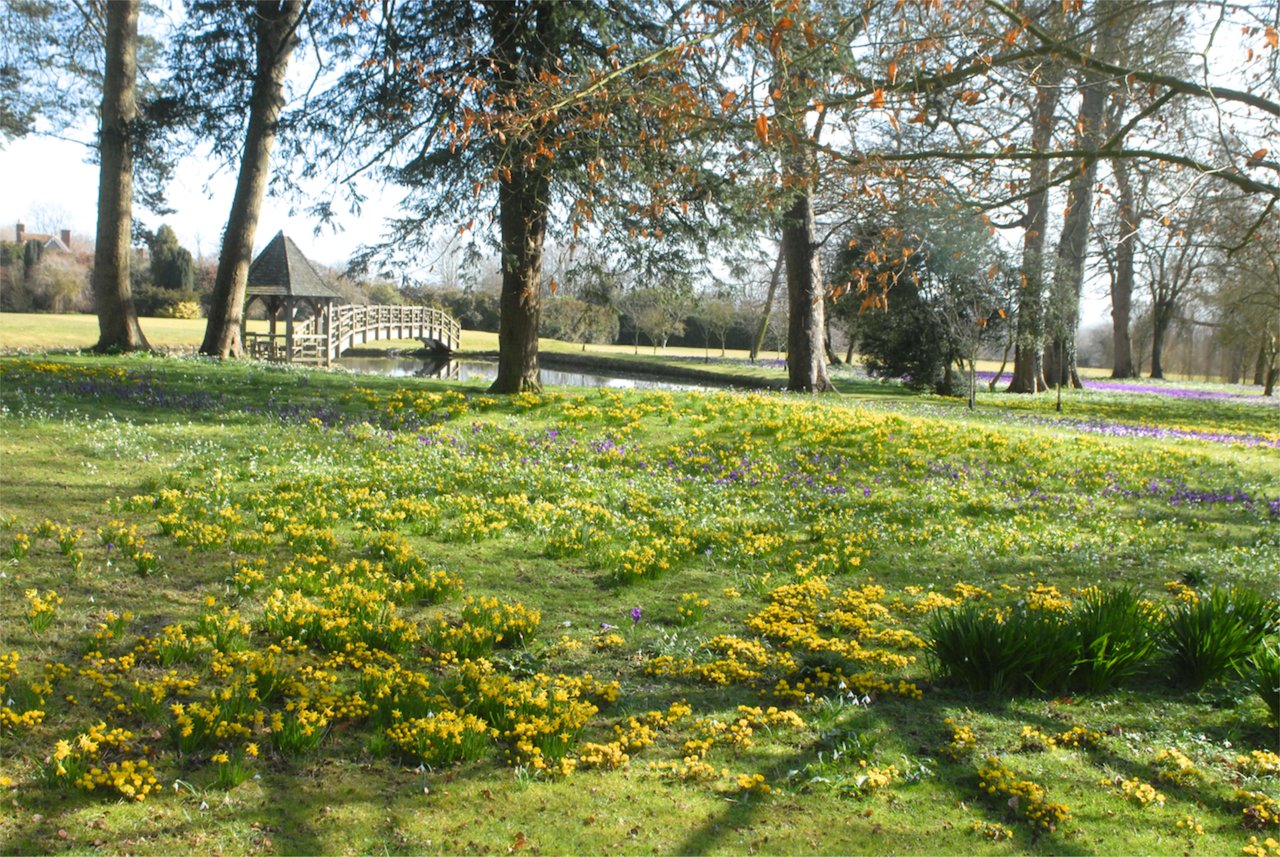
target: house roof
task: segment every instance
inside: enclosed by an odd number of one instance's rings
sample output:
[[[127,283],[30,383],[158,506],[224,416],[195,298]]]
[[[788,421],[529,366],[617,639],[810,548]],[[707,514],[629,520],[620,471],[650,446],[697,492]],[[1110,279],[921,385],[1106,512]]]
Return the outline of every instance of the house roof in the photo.
[[[252,263],[248,274],[246,295],[303,297],[325,300],[341,300],[342,296],[326,284],[310,262],[293,242],[281,231],[268,244]]]

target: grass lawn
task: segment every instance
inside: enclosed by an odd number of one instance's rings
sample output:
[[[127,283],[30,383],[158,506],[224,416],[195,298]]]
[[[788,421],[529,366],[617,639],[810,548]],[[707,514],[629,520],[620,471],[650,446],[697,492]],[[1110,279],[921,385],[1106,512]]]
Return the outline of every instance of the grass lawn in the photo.
[[[0,312],[0,352],[91,348],[98,338],[97,317],[89,314],[48,314]],[[145,317],[139,322],[150,343],[157,348],[180,350],[196,350],[202,340],[206,323],[204,319],[189,320]],[[663,358],[705,358],[705,349],[671,347],[657,351],[644,345],[636,351],[629,345],[592,345],[586,346],[585,353],[619,357],[634,356],[644,359]],[[464,330],[461,352],[490,352],[498,349],[498,334],[489,332]],[[583,353],[585,349],[579,344],[544,338],[540,343],[543,351],[567,353]],[[422,347],[417,340],[369,342],[361,348],[376,349],[395,348],[409,350]],[[748,352],[730,349],[725,353],[728,358],[746,359]],[[784,356],[779,352],[762,352],[763,360],[779,360]],[[250,320],[249,330],[266,330],[266,322]],[[719,349],[711,349],[711,356],[719,356]]]
[[[70,356],[0,358],[0,801],[0,852],[217,853],[833,853],[1272,854],[1266,837],[1280,838],[1280,740],[1245,659],[1194,683],[1174,656],[1154,649],[1116,687],[1091,691],[1072,676],[1012,695],[974,690],[949,675],[930,646],[939,620],[966,610],[1060,627],[1106,588],[1133,587],[1144,633],[1156,634],[1216,588],[1280,592],[1280,430],[1274,405],[1085,391],[1070,394],[1062,416],[1049,397],[984,396],[978,412],[932,396],[861,394],[823,399],[760,393],[688,393],[561,390],[503,398],[441,382],[163,357]],[[18,327],[0,316],[0,347],[22,347]]]

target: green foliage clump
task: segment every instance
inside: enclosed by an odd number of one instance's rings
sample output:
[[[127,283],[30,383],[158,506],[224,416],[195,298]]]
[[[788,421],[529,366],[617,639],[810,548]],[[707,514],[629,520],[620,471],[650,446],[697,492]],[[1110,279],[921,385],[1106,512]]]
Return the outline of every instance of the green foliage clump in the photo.
[[[1256,683],[1266,699],[1267,682],[1275,676],[1275,654],[1259,650],[1265,637],[1280,627],[1280,614],[1274,601],[1246,588],[1218,589],[1192,603],[1172,605],[1160,616],[1130,588],[1086,591],[1077,605],[1063,612],[1035,610],[1022,606],[997,610],[970,602],[936,614],[928,627],[929,649],[935,672],[972,690],[1014,695],[1031,692],[1047,693],[1070,687],[1092,692],[1108,691],[1136,675],[1161,650],[1171,660],[1175,677],[1197,688],[1219,679],[1246,675],[1250,656],[1254,656]]]
[[[1014,695],[1034,691],[1045,693],[1065,688],[1074,666],[1075,629],[1059,615],[1020,608],[1007,611],[993,611],[973,603],[965,603],[951,610],[939,611],[928,627],[929,650],[936,672],[974,691]]]
[[[1247,678],[1250,687],[1264,702],[1268,707],[1271,724],[1280,725],[1280,648],[1265,642],[1254,655],[1251,661],[1252,669]]]
[[[1077,634],[1076,641],[1078,652],[1072,684],[1080,689],[1095,692],[1105,691],[1115,687],[1138,672],[1157,647],[1148,605],[1144,604],[1132,586],[1105,590],[1090,590],[1072,615],[1072,622]]]
[[[1241,588],[1224,589],[1215,587],[1209,594],[1191,603],[1181,603],[1168,608],[1162,626],[1161,645],[1171,660],[1177,677],[1199,689],[1212,681],[1232,675],[1244,675],[1246,663],[1268,634],[1280,628],[1280,609],[1275,602],[1253,591]]]

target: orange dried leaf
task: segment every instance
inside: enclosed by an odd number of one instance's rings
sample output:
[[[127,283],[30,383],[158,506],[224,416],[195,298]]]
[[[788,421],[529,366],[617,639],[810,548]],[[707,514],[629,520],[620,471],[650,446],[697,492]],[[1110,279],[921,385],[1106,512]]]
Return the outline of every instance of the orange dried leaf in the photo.
[[[768,118],[763,114],[759,114],[755,121],[755,132],[762,145],[769,145],[769,127]]]

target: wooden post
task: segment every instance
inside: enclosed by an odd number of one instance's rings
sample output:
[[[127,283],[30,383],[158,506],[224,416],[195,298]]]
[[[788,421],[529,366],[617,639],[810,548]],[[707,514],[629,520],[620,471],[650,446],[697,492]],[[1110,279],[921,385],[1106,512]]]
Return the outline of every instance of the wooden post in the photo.
[[[247,317],[249,309],[256,296],[250,296],[242,309],[242,313],[240,319],[240,340],[242,344],[247,343]],[[249,357],[254,357],[251,353]]]
[[[274,361],[276,356],[277,315],[279,308],[279,299],[273,296],[267,305],[269,316],[269,338],[268,359]]]
[[[321,326],[323,335],[325,339],[324,344],[325,351],[324,364],[326,367],[330,367],[333,358],[332,335],[332,313],[333,303],[330,301],[326,301],[322,311],[322,322]]]
[[[292,300],[286,299],[285,305],[286,343],[286,351],[285,362],[292,362],[294,355],[294,317],[296,309]]]

